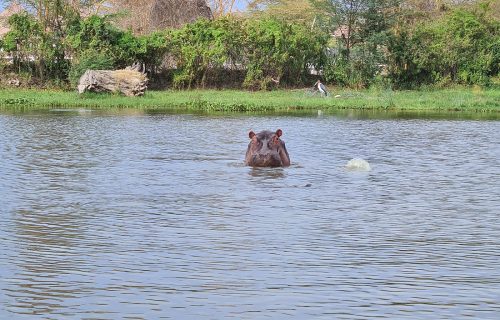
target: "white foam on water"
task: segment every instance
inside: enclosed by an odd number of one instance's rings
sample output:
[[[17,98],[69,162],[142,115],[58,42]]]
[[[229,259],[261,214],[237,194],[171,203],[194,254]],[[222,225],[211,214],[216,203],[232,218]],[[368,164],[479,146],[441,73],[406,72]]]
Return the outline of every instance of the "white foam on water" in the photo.
[[[369,171],[371,170],[371,166],[370,165],[366,160],[358,158],[355,158],[348,161],[345,167],[347,170],[354,171]]]

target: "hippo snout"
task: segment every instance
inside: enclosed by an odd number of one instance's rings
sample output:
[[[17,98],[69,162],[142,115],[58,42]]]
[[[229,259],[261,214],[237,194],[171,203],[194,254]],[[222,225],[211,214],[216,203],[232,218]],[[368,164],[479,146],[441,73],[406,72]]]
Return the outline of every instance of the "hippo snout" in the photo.
[[[278,154],[270,154],[264,155],[258,154],[260,155],[254,155],[252,158],[251,164],[250,165],[258,167],[278,167],[283,165],[281,159],[280,159]]]

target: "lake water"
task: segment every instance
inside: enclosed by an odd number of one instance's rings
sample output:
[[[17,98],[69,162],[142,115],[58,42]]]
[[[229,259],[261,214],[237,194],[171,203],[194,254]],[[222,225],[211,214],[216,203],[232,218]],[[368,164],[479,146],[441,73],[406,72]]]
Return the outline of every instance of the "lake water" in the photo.
[[[40,113],[0,114],[0,319],[393,319],[500,319],[500,120],[416,118],[350,114],[334,115],[200,115],[145,113],[140,111],[106,112],[75,110],[56,110]],[[282,129],[292,163],[289,168],[253,169],[243,165],[249,130]],[[368,160],[372,171],[346,170],[345,164],[354,157]]]

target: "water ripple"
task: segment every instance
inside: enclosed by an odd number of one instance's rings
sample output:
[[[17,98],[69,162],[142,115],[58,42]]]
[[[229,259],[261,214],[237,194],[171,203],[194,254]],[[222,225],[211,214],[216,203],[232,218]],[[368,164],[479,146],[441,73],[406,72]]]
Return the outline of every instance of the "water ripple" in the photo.
[[[500,150],[498,146],[498,121],[360,120],[324,116],[320,118],[240,116],[214,117],[187,115],[100,115],[95,113],[55,112],[47,115],[0,115],[0,203],[0,302],[0,318],[179,319],[266,319],[367,319],[378,318],[405,319],[439,318],[462,319],[497,319],[500,312],[500,249],[499,199]],[[248,130],[271,129],[281,127],[293,162],[289,168],[248,168],[243,165]],[[364,172],[344,170],[346,162],[354,158],[366,159],[373,170]]]

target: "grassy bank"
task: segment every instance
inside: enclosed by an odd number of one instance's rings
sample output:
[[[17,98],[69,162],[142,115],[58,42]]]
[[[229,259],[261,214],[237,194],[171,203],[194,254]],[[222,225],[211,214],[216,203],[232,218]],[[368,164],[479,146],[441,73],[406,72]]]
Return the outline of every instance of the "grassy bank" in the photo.
[[[148,91],[144,97],[126,97],[118,95],[104,94],[89,94],[79,95],[75,92],[37,90],[5,89],[0,89],[0,108],[6,110],[19,108],[26,109],[73,108],[89,108],[93,109],[126,108],[177,110],[213,112],[217,111],[242,112],[310,110],[322,109],[326,111],[340,109],[387,110],[418,111],[456,111],[479,112],[500,112],[500,88],[492,89],[470,88],[415,91],[367,90],[356,91],[343,89],[332,90],[332,96],[325,98],[311,92],[307,89],[299,90],[282,90],[267,92],[254,92],[227,90],[159,91]]]

